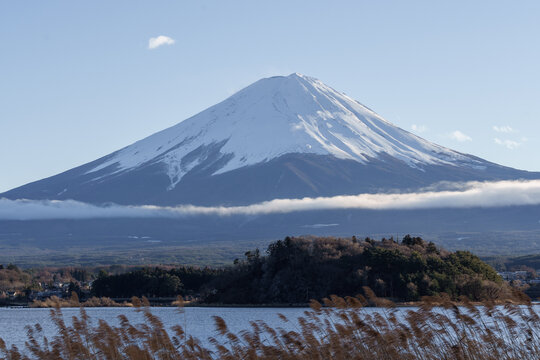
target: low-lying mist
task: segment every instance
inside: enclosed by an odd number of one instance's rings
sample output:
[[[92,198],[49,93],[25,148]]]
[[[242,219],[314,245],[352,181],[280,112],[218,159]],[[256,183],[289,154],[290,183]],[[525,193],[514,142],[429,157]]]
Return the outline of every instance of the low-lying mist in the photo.
[[[256,215],[318,210],[349,209],[384,210],[397,210],[443,208],[500,207],[540,204],[540,180],[522,181],[473,182],[445,184],[445,190],[439,191],[437,187],[427,188],[419,192],[365,194],[295,199],[279,199],[243,206],[206,206],[182,205],[165,207],[152,205],[130,206],[111,204],[97,205],[71,200],[32,200],[22,199],[16,200],[0,199],[0,220],[78,219],[99,218],[121,218],[180,217],[199,215],[215,215],[220,216],[243,215]]]

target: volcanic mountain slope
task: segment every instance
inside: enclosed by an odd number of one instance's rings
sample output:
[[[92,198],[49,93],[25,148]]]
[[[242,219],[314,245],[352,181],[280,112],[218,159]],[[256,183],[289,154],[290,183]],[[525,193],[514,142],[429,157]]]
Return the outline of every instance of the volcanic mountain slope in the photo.
[[[171,205],[187,203],[201,205],[238,205],[279,198],[299,198],[307,196],[326,196],[400,190],[413,190],[441,181],[493,180],[503,179],[540,178],[538,174],[508,168],[431,143],[389,123],[367,107],[313,78],[298,74],[285,77],[274,77],[260,80],[223,101],[186,120],[102,158],[54,176],[19,187],[0,195],[12,199],[73,199],[97,204],[102,203]]]

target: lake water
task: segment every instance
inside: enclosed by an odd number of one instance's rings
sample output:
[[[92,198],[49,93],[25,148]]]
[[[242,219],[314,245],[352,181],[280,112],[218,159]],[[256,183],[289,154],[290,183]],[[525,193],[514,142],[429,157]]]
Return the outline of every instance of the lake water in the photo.
[[[304,314],[308,308],[234,308],[212,307],[188,307],[183,309],[184,313],[179,313],[178,309],[173,307],[154,307],[151,312],[160,318],[167,330],[176,324],[183,327],[187,334],[199,339],[205,346],[209,346],[208,337],[217,336],[213,316],[220,316],[225,320],[230,330],[236,333],[250,328],[250,321],[261,320],[274,328],[280,327],[287,330],[298,330],[296,319]],[[42,327],[45,335],[50,339],[57,334],[55,326],[50,319],[50,309],[24,308],[0,308],[0,337],[9,345],[15,345],[20,349],[25,349],[26,333],[25,327],[39,323]],[[143,315],[134,308],[87,308],[86,310],[92,321],[92,324],[97,325],[98,318],[105,320],[112,325],[119,325],[118,315],[125,314],[132,324],[144,323]],[[62,310],[66,323],[70,324],[72,316],[79,316],[79,308],[66,308]],[[402,319],[407,310],[415,309],[411,307],[397,308],[397,317]],[[386,310],[379,308],[362,308],[367,312],[381,312]],[[278,313],[285,315],[291,322],[285,322],[278,317]],[[540,305],[535,305],[534,310],[540,314]]]
[[[281,313],[293,321],[304,313],[307,308],[230,308],[208,307],[188,307],[183,309],[184,313],[180,314],[177,308],[171,307],[154,307],[151,312],[160,318],[168,330],[175,325],[181,325],[187,334],[197,338],[207,344],[208,337],[216,335],[213,316],[221,316],[233,332],[248,329],[250,321],[262,320],[273,327],[294,328],[295,324],[291,322],[287,323],[282,321],[276,314]],[[9,345],[15,345],[22,349],[26,340],[26,326],[38,323],[42,326],[44,334],[50,339],[56,334],[56,328],[50,319],[50,309],[32,308],[0,308],[0,337]],[[125,314],[133,324],[143,323],[143,316],[133,308],[87,308],[86,310],[91,319],[93,324],[97,325],[98,318],[105,320],[112,325],[118,325],[118,315]],[[71,317],[79,315],[79,308],[63,308],[62,312],[66,323],[71,324]]]

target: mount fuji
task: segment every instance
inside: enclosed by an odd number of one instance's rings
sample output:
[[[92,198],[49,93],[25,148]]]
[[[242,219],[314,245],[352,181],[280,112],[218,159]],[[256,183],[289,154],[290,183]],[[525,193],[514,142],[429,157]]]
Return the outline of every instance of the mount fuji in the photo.
[[[156,205],[242,205],[279,198],[296,198],[413,190],[444,181],[494,180],[540,178],[538,174],[505,167],[437,145],[395,126],[365,106],[314,78],[295,73],[285,77],[281,76],[259,80],[223,101],[186,120],[104,157],[54,176],[13,189],[0,195],[9,199],[71,199],[95,204],[112,203],[127,205],[151,204]]]
[[[434,208],[373,210],[356,208],[305,210],[287,213],[219,215],[195,215],[172,217],[64,217],[25,219],[11,216],[13,206],[27,206],[31,212],[44,205],[47,216],[52,209],[64,206],[94,207],[105,212],[115,208],[140,208],[132,205],[157,205],[149,207],[161,209],[197,205],[206,209],[240,207],[275,199],[281,203],[296,199],[365,194],[388,195],[413,194],[461,186],[454,182],[540,179],[540,174],[505,167],[437,145],[393,125],[367,107],[313,78],[296,74],[259,80],[223,101],[182,122],[99,159],[48,178],[18,187],[0,195],[0,200],[7,218],[0,218],[0,262],[17,262],[29,265],[40,263],[56,264],[141,263],[168,261],[207,264],[223,254],[225,264],[247,250],[284,236],[306,234],[339,236],[413,233],[426,236],[449,249],[470,249],[482,253],[539,251],[540,205],[482,207],[482,199],[462,208]],[[76,200],[58,202],[40,200]]]

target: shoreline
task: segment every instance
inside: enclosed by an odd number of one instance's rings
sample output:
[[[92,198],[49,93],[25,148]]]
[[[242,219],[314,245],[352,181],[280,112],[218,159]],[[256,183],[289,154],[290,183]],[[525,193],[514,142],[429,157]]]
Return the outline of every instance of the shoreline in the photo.
[[[150,302],[150,308],[277,308],[310,308],[310,303],[296,304],[209,304],[195,303],[189,304],[187,303],[182,306],[172,304],[158,304]],[[420,307],[424,302],[419,301],[417,302],[407,302],[395,303],[391,306],[383,306],[371,305],[363,306],[360,308],[393,308]],[[81,304],[78,306],[73,306],[69,305],[59,306],[62,309],[71,308],[76,309],[83,308],[87,309],[94,308],[138,308],[129,302],[128,304],[124,305],[121,304],[113,306],[85,306]],[[16,304],[0,305],[0,309],[8,308],[15,309],[49,309],[56,308],[53,306],[32,306],[27,303],[25,304]],[[531,306],[540,306],[540,300],[530,302]],[[475,306],[483,306],[483,302],[471,302],[469,303]],[[512,304],[519,305],[528,305],[524,302],[511,302]],[[498,306],[506,304],[508,302],[496,302],[495,305]],[[440,307],[443,305],[437,304],[433,304],[433,307]],[[458,306],[464,306],[466,303],[458,303]]]

